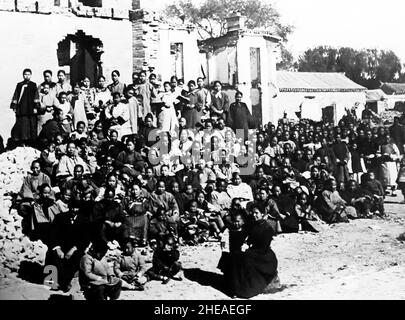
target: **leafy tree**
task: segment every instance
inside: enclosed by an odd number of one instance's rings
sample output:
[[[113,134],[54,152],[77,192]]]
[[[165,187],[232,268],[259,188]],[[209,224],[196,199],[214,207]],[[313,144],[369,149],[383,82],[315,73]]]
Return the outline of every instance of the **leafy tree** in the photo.
[[[298,64],[295,60],[293,54],[286,48],[284,44],[280,44],[280,60],[277,64],[276,66],[277,70],[279,70],[294,71],[298,69]]]
[[[344,72],[346,76],[355,82],[372,89],[380,87],[380,82],[393,82],[398,80],[401,73],[402,66],[400,60],[394,52],[374,49],[370,49],[356,50],[352,48],[344,47],[338,49],[332,47],[320,46],[307,50],[298,60],[298,71],[315,72]]]
[[[293,30],[293,26],[280,23],[280,15],[276,9],[270,4],[255,0],[204,0],[200,5],[194,4],[192,0],[179,0],[165,7],[164,14],[170,18],[179,18],[197,26],[199,34],[203,38],[220,36],[226,34],[226,18],[237,12],[239,12],[247,18],[246,23],[246,27],[250,29],[257,28],[271,28],[279,36],[286,41],[288,36]]]
[[[279,13],[271,4],[263,2],[259,0],[204,0],[198,5],[191,0],[179,0],[171,4],[167,5],[163,13],[165,17],[173,19],[180,19],[184,22],[190,23],[196,26],[201,39],[216,37],[224,35],[227,31],[226,24],[226,19],[237,12],[246,17],[246,21],[245,25],[248,29],[261,28],[272,30],[274,34],[282,38],[282,43],[280,47],[281,57],[281,62],[276,65],[278,69],[288,70],[298,66],[294,62],[294,56],[286,49],[285,44],[289,35],[293,32],[293,26],[281,23]]]

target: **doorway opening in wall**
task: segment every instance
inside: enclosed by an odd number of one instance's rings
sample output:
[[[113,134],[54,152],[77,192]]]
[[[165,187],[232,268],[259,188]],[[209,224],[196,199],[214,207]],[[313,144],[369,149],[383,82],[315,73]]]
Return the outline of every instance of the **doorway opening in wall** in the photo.
[[[95,85],[99,76],[103,75],[101,56],[104,52],[103,48],[103,44],[101,40],[85,34],[81,29],[74,34],[67,35],[63,40],[59,42],[57,52],[59,67],[67,66],[69,68],[68,75],[72,84],[82,81],[85,77],[89,78],[92,85]]]
[[[250,62],[251,86],[251,92],[252,110],[252,114],[253,118],[256,123],[262,123],[262,93],[260,85],[261,83],[261,67],[260,48],[256,48],[250,47]]]
[[[171,71],[171,75],[175,75],[178,79],[184,79],[184,60],[183,43],[171,43],[170,46]]]
[[[322,121],[325,123],[331,123],[334,125],[335,125],[336,119],[336,105],[334,104],[321,109],[322,110]]]

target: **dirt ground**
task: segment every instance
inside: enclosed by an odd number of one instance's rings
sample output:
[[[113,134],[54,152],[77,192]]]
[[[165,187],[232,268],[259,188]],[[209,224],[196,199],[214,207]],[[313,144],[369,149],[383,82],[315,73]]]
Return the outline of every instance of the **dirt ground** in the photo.
[[[398,203],[404,200],[399,194],[397,198],[387,198],[386,208],[389,218],[385,219],[357,220],[349,223],[329,226],[323,225],[320,234],[303,233],[278,235],[273,241],[272,247],[278,257],[280,281],[286,288],[276,293],[257,296],[253,299],[267,300],[310,299],[330,299],[334,300],[345,299],[405,299],[405,243],[398,240],[398,236],[405,231],[405,205]],[[166,286],[156,281],[147,284],[144,292],[123,291],[120,300],[171,300],[194,299],[221,300],[230,298],[218,289],[221,273],[216,267],[221,254],[219,243],[212,242],[198,247],[185,247],[181,249],[181,260],[185,269],[183,282],[170,281]],[[62,296],[62,292],[54,292],[42,285],[33,284],[18,278],[16,274],[12,274],[0,280],[0,300],[8,299],[27,300],[47,300],[53,295]],[[73,288],[70,293],[76,301],[84,299],[80,291],[77,278],[73,282]]]

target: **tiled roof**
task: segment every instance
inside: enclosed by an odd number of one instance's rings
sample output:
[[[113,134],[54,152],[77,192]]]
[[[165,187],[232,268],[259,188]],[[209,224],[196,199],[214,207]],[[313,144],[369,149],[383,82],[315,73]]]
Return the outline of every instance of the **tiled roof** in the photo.
[[[306,72],[277,71],[277,86],[281,92],[359,92],[367,90],[366,88],[354,82],[348,78],[342,73],[328,73]]]
[[[381,87],[381,90],[385,91],[383,92],[389,95],[395,94],[396,95],[401,94],[405,94],[405,83],[383,83]]]

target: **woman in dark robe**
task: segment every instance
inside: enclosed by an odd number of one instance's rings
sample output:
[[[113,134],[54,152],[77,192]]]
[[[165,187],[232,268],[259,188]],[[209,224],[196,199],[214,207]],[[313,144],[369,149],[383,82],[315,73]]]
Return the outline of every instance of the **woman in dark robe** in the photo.
[[[145,163],[144,162],[142,157],[140,153],[135,150],[136,145],[134,140],[128,139],[126,143],[126,150],[120,152],[117,157],[115,161],[115,165],[116,169],[120,170],[121,173],[128,173],[131,177],[135,178],[141,173]]]
[[[251,209],[253,221],[247,230],[247,244],[249,247],[245,252],[243,245],[241,251],[231,252],[229,259],[229,264],[226,264],[224,275],[226,285],[229,290],[231,295],[243,298],[250,298],[264,292],[267,287],[277,275],[277,267],[278,263],[275,255],[270,246],[273,236],[273,230],[269,224],[263,219],[263,214],[256,206]]]
[[[136,241],[137,245],[142,246],[146,246],[148,239],[149,218],[152,214],[150,212],[149,203],[147,199],[142,193],[142,189],[139,184],[134,184],[131,191],[132,193],[130,198],[128,202],[125,207],[127,215],[125,219],[129,237]]]
[[[230,105],[227,124],[231,128],[235,131],[244,129],[244,136],[245,142],[248,138],[249,125],[252,121],[251,120],[252,116],[247,106],[244,102],[241,102],[243,95],[239,90],[235,95],[235,102]]]
[[[335,176],[338,183],[342,182],[345,183],[349,180],[349,172],[348,167],[347,165],[350,158],[350,153],[346,143],[342,141],[341,136],[342,135],[338,134],[336,136],[336,141],[333,145],[332,148],[336,156]]]
[[[186,122],[190,128],[194,128],[196,123],[201,123],[201,118],[203,114],[202,109],[203,104],[202,101],[199,101],[199,96],[196,89],[196,84],[194,80],[188,81],[188,85],[189,91],[183,91],[182,95],[188,98],[189,102],[182,108],[182,115],[186,120]]]
[[[24,81],[17,84],[12,100],[10,108],[16,113],[16,122],[11,131],[11,136],[12,140],[19,144],[32,143],[37,137],[37,111],[40,107],[39,93],[36,85],[34,82],[30,81],[32,73],[31,69],[25,69],[23,73]]]

